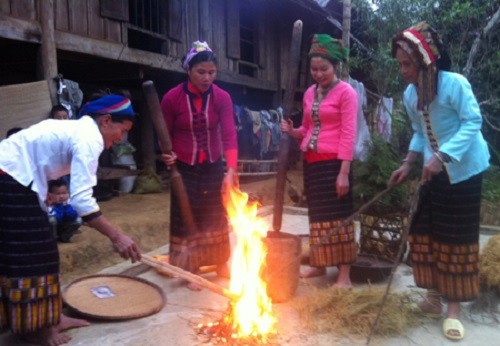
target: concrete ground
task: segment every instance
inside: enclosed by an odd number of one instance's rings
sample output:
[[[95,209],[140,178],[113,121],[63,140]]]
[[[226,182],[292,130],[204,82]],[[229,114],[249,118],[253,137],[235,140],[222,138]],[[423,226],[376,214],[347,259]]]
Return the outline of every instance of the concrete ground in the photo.
[[[128,261],[104,270],[99,274],[111,274],[130,273],[156,284],[162,288],[167,298],[167,303],[160,312],[144,318],[115,322],[91,320],[92,324],[88,327],[67,331],[73,337],[69,345],[108,345],[161,346],[210,345],[196,336],[194,325],[199,322],[213,320],[217,313],[225,310],[228,305],[228,299],[205,289],[199,292],[189,291],[179,279],[168,278],[141,264],[132,265]],[[449,341],[443,335],[441,329],[442,319],[411,330],[406,335],[390,338],[373,337],[370,345],[436,345],[500,345],[500,329],[497,322],[463,313],[463,321],[466,331],[466,337],[460,342]],[[366,339],[358,336],[341,337],[333,333],[325,334],[315,334],[304,328],[297,313],[289,302],[272,305],[278,320],[278,333],[276,344],[293,346],[366,345]],[[285,208],[283,220],[282,231],[296,234],[307,233],[308,225],[304,211],[297,208]],[[406,264],[400,264],[392,282],[391,291],[415,291],[411,270]],[[334,280],[337,273],[335,269],[329,269],[326,276],[301,281],[295,296],[305,295],[311,285],[325,287]],[[13,345],[26,346],[30,345],[19,341],[9,332],[0,333],[0,345],[9,346]],[[205,278],[221,286],[228,287],[228,280],[216,278],[214,273],[204,274]],[[481,235],[481,244],[484,245],[495,231]],[[161,254],[168,251],[168,245],[152,252],[151,254]],[[272,212],[264,212],[263,217],[272,222]],[[387,281],[377,284],[386,287]]]

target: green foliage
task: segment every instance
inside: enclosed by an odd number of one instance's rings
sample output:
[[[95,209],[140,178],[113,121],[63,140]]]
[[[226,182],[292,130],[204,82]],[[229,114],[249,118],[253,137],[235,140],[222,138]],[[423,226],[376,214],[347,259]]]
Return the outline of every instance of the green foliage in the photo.
[[[482,198],[486,200],[495,203],[500,202],[500,166],[492,166],[484,173],[483,180]]]
[[[363,162],[356,161],[353,165],[354,175],[354,185],[353,189],[355,198],[356,209],[380,192],[387,188],[387,183],[393,171],[400,167],[401,161],[401,156],[395,148],[395,146],[388,143],[382,138],[376,134],[372,138],[372,144],[369,148],[367,161]],[[390,193],[381,198],[381,202],[390,207],[391,211],[396,212],[401,212],[405,209],[408,199],[408,189],[406,185],[393,188]]]
[[[500,162],[500,151],[496,149],[490,144],[488,143],[491,156],[494,158],[492,159],[497,161],[495,162]]]
[[[401,99],[401,95],[406,85],[400,76],[396,62],[390,55],[390,43],[393,36],[398,32],[420,21],[426,21],[438,31],[452,60],[452,71],[463,73],[475,40],[499,8],[499,2],[494,0],[355,0],[352,7],[361,12],[359,23],[363,27],[357,35],[369,51],[359,49],[353,44],[352,50],[356,56],[356,70],[364,72],[364,84],[374,88],[373,92],[379,95],[393,97],[396,101]],[[500,44],[499,25],[497,24],[487,36],[480,36],[480,43],[468,77],[480,106],[482,114],[485,119],[483,130],[486,140],[494,147],[500,147],[500,136],[498,130],[500,126],[500,84],[497,79],[500,74]],[[376,10],[371,10],[371,3],[375,4]],[[396,104],[395,111],[401,111]]]

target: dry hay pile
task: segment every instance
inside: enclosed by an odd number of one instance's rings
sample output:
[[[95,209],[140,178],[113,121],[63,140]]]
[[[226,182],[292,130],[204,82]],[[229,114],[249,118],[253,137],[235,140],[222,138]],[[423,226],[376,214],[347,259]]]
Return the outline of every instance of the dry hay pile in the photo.
[[[490,238],[488,242],[485,246],[481,253],[479,261],[480,271],[480,280],[481,284],[489,289],[495,290],[500,293],[500,235],[495,235]]]
[[[491,237],[480,254],[479,263],[480,291],[476,300],[470,304],[468,309],[469,317],[473,320],[498,324],[500,321],[500,235],[496,235]]]
[[[297,298],[294,302],[296,307],[305,323],[306,327],[314,331],[323,333],[330,332],[335,332],[342,335],[355,334],[362,336],[368,336],[374,321],[378,313],[386,288],[376,288],[371,286],[360,290],[348,290],[332,287],[325,289],[311,288],[315,291],[311,295]],[[410,294],[400,293],[389,293],[381,314],[375,334],[384,336],[401,335],[410,328],[419,326],[430,319],[411,306],[414,300]]]

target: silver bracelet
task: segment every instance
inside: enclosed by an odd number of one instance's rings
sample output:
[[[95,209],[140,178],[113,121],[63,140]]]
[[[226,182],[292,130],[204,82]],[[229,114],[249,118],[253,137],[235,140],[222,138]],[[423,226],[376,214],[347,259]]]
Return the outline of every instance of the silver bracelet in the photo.
[[[437,157],[442,164],[446,163],[445,162],[442,156],[439,152],[434,152],[433,154]]]

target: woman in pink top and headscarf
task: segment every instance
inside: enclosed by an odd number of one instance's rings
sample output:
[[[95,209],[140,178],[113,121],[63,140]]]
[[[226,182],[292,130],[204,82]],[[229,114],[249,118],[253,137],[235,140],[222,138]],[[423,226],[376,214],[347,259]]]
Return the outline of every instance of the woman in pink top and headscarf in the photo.
[[[167,165],[175,162],[182,176],[187,192],[198,234],[188,236],[182,220],[177,196],[171,197],[170,234],[170,261],[175,264],[184,264],[188,266],[187,270],[196,271],[200,266],[217,265],[217,273],[221,276],[229,276],[229,270],[227,264],[230,254],[230,248],[226,213],[222,203],[221,195],[222,189],[234,185],[237,162],[237,137],[233,114],[233,104],[229,94],[213,83],[217,75],[216,57],[206,42],[196,41],[183,59],[182,64],[188,75],[188,80],[178,85],[166,93],[161,102],[162,111],[171,138],[173,155],[163,155],[164,160]],[[186,262],[181,248],[186,245],[186,240],[189,247],[189,257]],[[226,160],[228,173],[224,174],[223,154]],[[201,289],[196,285],[191,283],[187,286],[192,289]]]
[[[335,284],[342,288],[352,288],[349,275],[351,264],[357,259],[357,247],[355,240],[353,224],[342,225],[343,219],[353,213],[351,162],[353,158],[355,140],[358,99],[355,90],[347,83],[340,80],[337,75],[341,61],[345,61],[348,53],[340,41],[325,34],[316,34],[313,38],[309,55],[311,76],[317,82],[307,89],[303,98],[303,120],[300,127],[294,128],[291,122],[282,121],[281,128],[299,141],[304,159],[304,185],[308,205],[310,236],[310,269],[300,274],[303,278],[324,275],[328,266],[338,266],[339,272]]]

